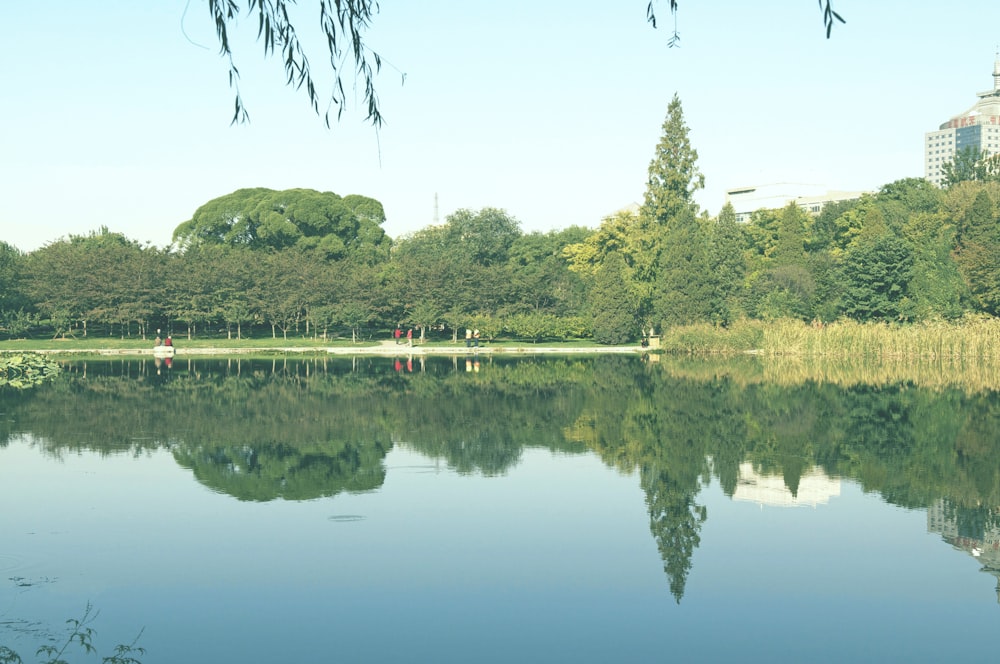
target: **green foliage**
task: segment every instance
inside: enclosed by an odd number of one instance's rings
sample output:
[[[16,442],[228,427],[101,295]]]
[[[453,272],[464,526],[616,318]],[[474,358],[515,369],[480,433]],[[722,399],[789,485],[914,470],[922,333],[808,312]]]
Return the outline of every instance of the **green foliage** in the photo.
[[[64,658],[77,651],[84,655],[97,655],[97,650],[93,644],[93,639],[96,633],[91,625],[99,615],[88,602],[81,619],[67,619],[66,639],[57,645],[42,645],[36,652],[36,656],[43,657],[39,664],[69,664],[70,660]],[[136,645],[142,632],[129,644],[119,644],[113,649],[113,654],[102,658],[102,664],[141,664],[139,657],[145,655],[145,649]],[[0,646],[0,664],[22,664],[23,660],[16,652],[5,646]]]
[[[842,296],[842,308],[845,315],[858,321],[883,320],[900,320],[906,311],[905,299],[908,293],[912,271],[913,259],[908,246],[892,233],[886,232],[880,236],[859,242],[845,255],[844,272],[844,286]]]
[[[562,231],[553,231],[544,234],[536,232],[523,235],[512,244],[508,256],[509,276],[513,290],[512,307],[549,312],[560,317],[575,315],[586,309],[586,285],[580,273],[569,269],[569,262],[564,256],[564,249],[583,241],[593,232],[581,227],[571,227]]]
[[[581,328],[604,344],[636,340],[643,329],[706,322],[728,326],[743,318],[833,321],[841,317],[867,321],[956,320],[969,313],[1000,314],[1000,180],[963,180],[943,191],[918,178],[898,180],[859,200],[828,205],[816,217],[791,204],[780,210],[757,210],[747,224],[738,224],[730,206],[715,219],[697,215],[691,196],[702,184],[676,95],[652,163],[645,201],[638,213],[625,209],[604,219],[599,228],[523,234],[517,221],[501,209],[459,210],[440,226],[424,228],[391,244],[383,230],[384,210],[375,199],[304,190],[244,189],[206,203],[175,231],[178,245],[172,253],[144,246],[107,229],[54,242],[26,255],[0,243],[0,333],[10,337],[29,335],[151,337],[150,330],[186,331],[189,339],[204,335],[310,337],[365,339],[402,323],[455,336],[472,320],[487,320],[496,331],[516,320],[517,335],[529,339],[575,337],[560,330],[566,320],[588,320]]]
[[[745,227],[737,223],[735,212],[731,204],[726,203],[715,222],[710,228],[711,268],[714,284],[711,318],[716,323],[729,324],[745,315],[746,309],[744,286],[747,271],[746,254],[748,243]]]
[[[758,238],[767,237],[766,245],[760,244],[755,262],[756,269],[749,293],[748,310],[752,315],[769,321],[788,317],[807,319],[813,317],[816,282],[810,270],[811,261],[806,249],[807,226],[812,219],[792,201],[775,215],[756,215],[754,225],[760,231]]]
[[[640,304],[626,280],[625,273],[626,267],[624,258],[617,252],[608,257],[594,275],[591,290],[591,317],[595,342],[606,344],[621,344],[637,338],[640,332],[641,324],[639,317]]]
[[[511,338],[529,341],[533,343],[544,341],[563,341],[579,339],[589,337],[591,333],[588,320],[582,317],[561,317],[542,312],[530,312],[513,315],[503,319],[502,331]],[[489,320],[477,319],[473,324],[485,334],[489,330],[500,331],[495,323],[491,326]],[[496,336],[494,332],[487,337],[491,338]]]
[[[905,319],[917,321],[939,319],[953,320],[961,317],[965,310],[968,297],[968,289],[951,254],[952,249],[955,245],[955,229],[953,225],[942,222],[939,214],[918,212],[911,215],[903,227],[903,234],[910,248],[913,262],[908,290],[909,306],[902,312]]]
[[[27,312],[22,308],[15,311],[0,311],[0,330],[4,331],[9,338],[14,339],[28,336],[32,329],[36,327],[40,324],[40,320],[39,315]]]
[[[1000,314],[1000,219],[996,212],[994,202],[985,191],[979,191],[972,205],[958,222],[957,244],[954,254],[959,271],[967,284],[971,293],[983,311],[995,315]]]
[[[996,155],[991,155],[985,150],[978,152],[970,145],[956,153],[955,157],[950,161],[942,164],[943,186],[949,188],[960,183],[970,181],[1000,181],[1000,158]]]
[[[844,235],[848,229],[842,224],[847,214],[862,201],[856,200],[827,203],[813,220],[811,233],[808,239],[808,250],[813,253],[824,251],[828,252],[835,249],[841,249],[847,244]]]
[[[401,239],[395,248],[387,279],[388,301],[395,304],[390,320],[412,320],[414,312],[420,312],[419,324],[430,325],[445,323],[453,332],[464,326],[465,320],[477,316],[496,316],[519,304],[518,297],[533,298],[534,294],[523,290],[524,283],[515,279],[511,266],[511,251],[522,237],[518,221],[502,210],[486,208],[479,211],[460,210],[448,217],[444,225],[424,229]],[[535,281],[534,287],[542,286]]]
[[[37,386],[47,381],[52,380],[60,374],[61,368],[56,362],[44,356],[33,353],[0,353],[0,387],[6,386],[18,389],[24,389]]]
[[[19,275],[24,261],[24,254],[12,245],[0,240],[0,313],[23,308],[25,304],[24,296],[20,291]]]
[[[675,217],[667,228],[657,266],[657,279],[652,297],[652,318],[660,328],[710,320],[712,316],[714,287],[711,263],[708,232],[690,211]]]
[[[942,190],[923,178],[905,178],[882,186],[875,197],[876,203],[882,208],[891,227],[898,228],[903,225],[909,216],[916,213],[933,213],[939,209],[942,199]]]
[[[676,92],[668,106],[667,115],[662,126],[662,134],[648,169],[647,185],[641,215],[660,224],[668,224],[676,217],[689,211],[697,214],[697,207],[693,200],[694,193],[704,187],[704,177],[697,168],[698,152],[690,145],[689,130],[685,122],[680,100]]]
[[[507,262],[509,249],[521,235],[520,223],[503,210],[492,208],[484,208],[476,212],[462,208],[446,218],[444,242],[454,248],[457,254],[464,256],[469,261],[482,265],[494,265]]]
[[[24,264],[26,293],[43,317],[48,320],[57,336],[65,336],[76,322],[96,319],[119,320],[127,313],[131,320],[144,319],[149,315],[154,276],[145,259],[152,255],[135,242],[103,228],[86,236],[75,236],[52,243],[28,255]]]
[[[277,191],[264,188],[240,190],[212,200],[197,209],[191,219],[179,225],[173,233],[173,242],[185,249],[210,244],[220,244],[257,250],[264,249],[279,250],[292,247],[317,251],[327,259],[339,259],[351,256],[360,256],[368,262],[386,260],[390,243],[381,226],[385,219],[381,204],[374,200],[355,195],[342,198],[334,193],[303,189]]]
[[[816,284],[809,270],[801,265],[780,265],[769,269],[755,281],[751,294],[750,310],[753,315],[763,320],[771,321],[786,318],[795,318],[801,320],[807,320],[815,316],[812,304],[816,289]]]
[[[770,256],[775,267],[794,266],[803,266],[806,261],[805,241],[806,237],[806,225],[809,220],[808,216],[795,202],[791,202],[782,209],[779,216],[776,241]]]

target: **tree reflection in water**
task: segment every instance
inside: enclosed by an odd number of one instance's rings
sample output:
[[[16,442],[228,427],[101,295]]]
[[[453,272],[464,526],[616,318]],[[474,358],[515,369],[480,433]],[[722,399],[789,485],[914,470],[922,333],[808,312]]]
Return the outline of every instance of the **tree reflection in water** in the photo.
[[[385,480],[384,457],[399,442],[462,473],[501,475],[517,464],[525,447],[538,447],[565,453],[595,452],[609,466],[638,474],[672,596],[680,602],[708,513],[696,497],[714,478],[730,498],[738,489],[741,464],[764,476],[780,476],[793,497],[803,477],[818,468],[828,476],[848,478],[897,505],[929,510],[929,527],[994,569],[1000,558],[985,550],[997,543],[997,508],[1000,504],[1000,401],[997,390],[938,382],[925,387],[908,380],[873,381],[871,371],[831,378],[829,371],[777,375],[771,366],[751,358],[722,363],[675,359],[647,365],[632,355],[541,358],[483,357],[479,372],[467,372],[462,358],[420,358],[411,371],[395,371],[394,358],[230,359],[177,359],[169,369],[141,359],[67,363],[63,379],[25,391],[3,390],[0,447],[22,432],[30,432],[53,456],[86,448],[105,454],[132,453],[165,447],[206,486],[245,501],[300,500],[379,488]]]

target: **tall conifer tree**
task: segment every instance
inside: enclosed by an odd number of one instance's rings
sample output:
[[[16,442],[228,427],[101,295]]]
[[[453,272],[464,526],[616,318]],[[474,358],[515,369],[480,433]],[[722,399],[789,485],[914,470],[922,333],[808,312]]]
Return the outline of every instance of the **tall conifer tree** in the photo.
[[[697,166],[698,152],[690,146],[689,129],[685,123],[680,98],[675,94],[668,106],[667,116],[662,126],[662,134],[653,158],[649,164],[647,184],[641,215],[662,225],[668,224],[681,212],[689,210],[696,215],[699,210],[693,200],[694,193],[705,186],[704,178]]]

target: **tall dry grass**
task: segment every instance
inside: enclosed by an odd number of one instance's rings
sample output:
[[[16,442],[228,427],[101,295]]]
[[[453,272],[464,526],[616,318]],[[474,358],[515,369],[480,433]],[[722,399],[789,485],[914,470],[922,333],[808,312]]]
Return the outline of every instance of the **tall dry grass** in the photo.
[[[661,346],[668,355],[721,356],[726,358],[725,367],[714,367],[711,363],[664,359],[664,363],[683,373],[724,374],[735,380],[792,384],[809,380],[847,385],[862,383],[878,385],[905,382],[932,388],[959,387],[970,390],[1000,390],[1000,318],[970,317],[956,322],[932,322],[898,325],[843,321],[822,325],[813,325],[791,320],[765,322],[743,321],[724,329],[707,324],[672,328],[662,335]]]
[[[941,360],[981,360],[1000,361],[1000,319],[983,317],[969,317],[957,322],[940,321],[908,324],[862,323],[846,321],[824,324],[809,324],[794,320],[762,321],[741,321],[725,328],[707,324],[699,324],[670,328],[661,335],[661,348],[667,353],[713,354],[749,353],[776,356],[915,358]]]

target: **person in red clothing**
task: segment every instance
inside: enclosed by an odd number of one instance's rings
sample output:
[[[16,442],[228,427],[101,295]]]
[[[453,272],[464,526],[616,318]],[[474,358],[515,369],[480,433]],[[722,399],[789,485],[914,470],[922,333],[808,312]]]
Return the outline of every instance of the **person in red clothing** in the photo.
[[[396,345],[400,343],[401,333],[401,329],[397,326],[394,333]]]
[[[407,332],[407,342],[409,346],[413,346],[412,336],[413,338],[413,331],[411,327]]]
[[[164,344],[166,346],[172,346],[172,338],[169,334],[165,339]]]

